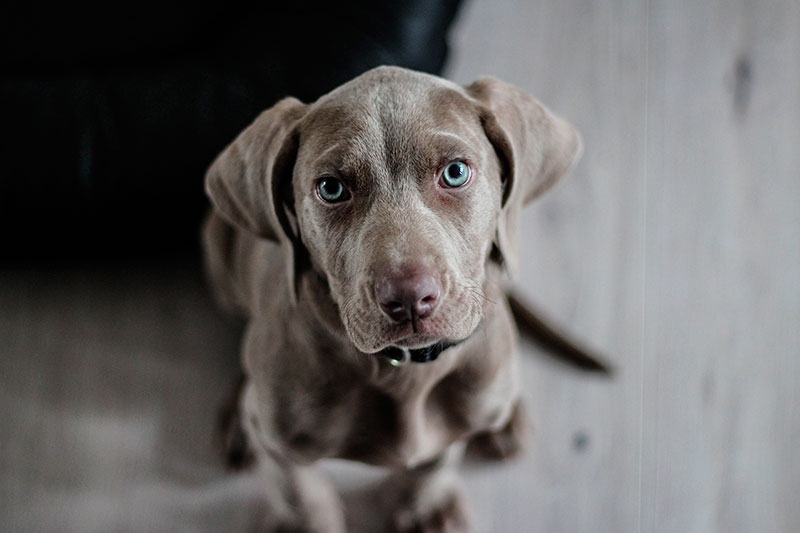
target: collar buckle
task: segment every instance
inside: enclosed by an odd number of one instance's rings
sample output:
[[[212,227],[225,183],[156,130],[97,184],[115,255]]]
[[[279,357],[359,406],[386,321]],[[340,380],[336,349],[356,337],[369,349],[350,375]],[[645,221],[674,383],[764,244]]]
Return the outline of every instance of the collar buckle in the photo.
[[[397,367],[405,366],[409,364],[411,360],[411,351],[407,348],[397,348],[396,352],[393,350],[391,354],[387,354],[389,362],[392,366]]]

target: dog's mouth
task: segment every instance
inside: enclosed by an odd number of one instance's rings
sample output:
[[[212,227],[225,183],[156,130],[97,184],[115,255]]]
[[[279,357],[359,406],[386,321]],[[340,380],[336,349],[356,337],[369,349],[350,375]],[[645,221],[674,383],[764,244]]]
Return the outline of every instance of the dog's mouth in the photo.
[[[396,365],[412,362],[423,363],[437,360],[441,354],[450,348],[465,341],[481,328],[482,318],[471,308],[464,310],[460,308],[448,309],[446,313],[413,321],[390,323],[386,320],[378,321],[359,307],[352,311],[347,305],[341,314],[343,323],[348,336],[358,350],[363,353],[375,355]],[[467,315],[465,319],[450,321],[445,319],[451,315],[456,316]]]

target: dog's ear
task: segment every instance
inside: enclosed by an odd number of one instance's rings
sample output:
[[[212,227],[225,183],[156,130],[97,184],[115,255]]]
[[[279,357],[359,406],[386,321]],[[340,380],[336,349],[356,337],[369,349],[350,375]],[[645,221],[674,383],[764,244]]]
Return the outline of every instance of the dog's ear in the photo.
[[[298,145],[295,127],[300,118],[304,116],[307,106],[295,98],[285,98],[256,118],[217,158],[206,173],[205,182],[206,191],[212,203],[221,216],[232,224],[261,237],[281,244],[284,249],[291,287],[290,294],[295,295],[295,271],[304,260],[297,255],[302,248],[296,226],[292,223],[294,216],[291,182]]]
[[[286,98],[264,112],[233,141],[214,161],[207,172],[205,180],[206,191],[215,207],[225,219],[237,226],[269,240],[280,242],[285,229],[279,217],[283,209],[281,195],[287,181],[291,181],[294,160],[290,152],[295,151],[292,127],[305,112],[305,105],[293,98]]]
[[[555,115],[534,98],[513,85],[491,78],[482,78],[467,87],[467,92],[479,102],[479,111],[484,129],[500,160],[503,183],[502,212],[499,219],[495,243],[495,255],[502,261],[511,277],[516,275],[518,268],[518,221],[522,207],[542,194],[563,177],[579,157],[582,150],[582,141],[576,129],[568,123]]]

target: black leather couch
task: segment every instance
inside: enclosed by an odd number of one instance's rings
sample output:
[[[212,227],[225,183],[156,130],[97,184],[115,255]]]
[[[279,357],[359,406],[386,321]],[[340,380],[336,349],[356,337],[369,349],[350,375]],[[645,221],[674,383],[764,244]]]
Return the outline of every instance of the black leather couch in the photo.
[[[233,2],[188,8],[167,2],[108,3],[102,7],[63,2],[51,6],[13,1],[0,21],[0,102],[5,140],[0,143],[0,253],[4,259],[136,256],[191,251],[197,249],[199,225],[207,206],[202,183],[205,170],[217,153],[263,110],[285,95],[293,95],[310,102],[339,84],[372,67],[385,63],[441,74],[447,54],[447,34],[460,6],[458,0],[411,0],[400,2],[326,2],[302,0],[293,2]]]

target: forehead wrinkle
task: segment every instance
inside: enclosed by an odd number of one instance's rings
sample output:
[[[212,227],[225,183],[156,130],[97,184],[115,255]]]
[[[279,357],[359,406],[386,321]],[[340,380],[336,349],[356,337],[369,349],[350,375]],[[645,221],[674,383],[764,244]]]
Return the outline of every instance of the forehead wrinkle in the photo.
[[[337,166],[335,162],[340,158],[337,152],[343,150],[341,142],[332,142],[321,151],[316,153],[312,160],[312,164],[316,167],[324,167],[328,166],[333,162],[333,166]]]
[[[387,99],[391,104],[382,109],[381,117],[386,132],[391,133],[387,140],[387,162],[392,169],[402,165],[408,170],[410,166],[418,170],[428,170],[425,165],[440,164],[443,157],[472,156],[483,136],[483,130],[478,117],[468,99],[453,87],[422,88],[399,96],[396,92],[390,94]]]
[[[394,105],[383,107],[381,115],[381,132],[383,143],[383,161],[392,183],[392,188],[395,192],[405,190],[416,185],[420,177],[428,172],[433,153],[438,152],[438,148],[430,142],[430,131],[434,129],[429,119],[430,115],[426,95],[416,95],[416,98],[391,98]]]
[[[356,179],[369,172],[370,161],[375,159],[375,146],[381,145],[381,139],[375,135],[380,130],[370,123],[375,122],[370,117],[370,113],[358,108],[354,110],[343,107],[321,108],[314,120],[310,120],[306,125],[308,143],[306,148],[315,152],[310,158],[310,162],[319,171],[335,173],[347,178]]]
[[[432,134],[430,139],[427,143],[437,151],[435,158],[458,157],[472,157],[475,149],[474,145],[470,141],[470,139],[465,136],[446,131],[437,131]]]
[[[466,142],[465,141],[462,136],[445,130],[440,130],[433,132],[432,136],[436,138],[441,138],[457,142],[462,144]]]
[[[347,148],[341,155],[342,159],[341,163],[344,171],[349,173],[351,178],[357,181],[360,186],[367,189],[385,173],[380,162],[385,161],[385,138],[384,131],[380,124],[380,120],[372,113],[365,113],[362,119],[361,126],[357,134],[350,137],[345,144]]]
[[[376,91],[362,101],[354,113],[351,108],[346,120],[350,122],[357,122],[359,126],[350,131],[346,140],[339,144],[336,154],[341,169],[364,190],[371,190],[373,194],[394,191],[404,180],[396,179],[404,173],[403,155],[411,154],[414,150],[409,150],[402,130],[406,127],[402,115],[395,102],[382,91]]]

